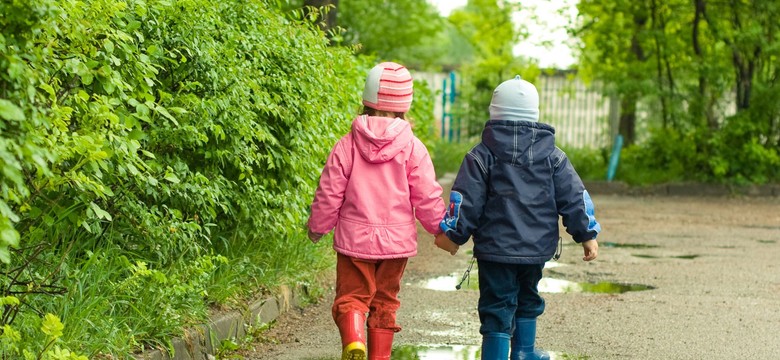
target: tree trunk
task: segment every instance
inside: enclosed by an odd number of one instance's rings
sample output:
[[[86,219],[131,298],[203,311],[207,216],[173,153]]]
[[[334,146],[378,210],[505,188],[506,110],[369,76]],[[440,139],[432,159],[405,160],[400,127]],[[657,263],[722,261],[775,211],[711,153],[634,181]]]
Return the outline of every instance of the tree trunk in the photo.
[[[639,98],[637,92],[631,91],[629,94],[622,94],[619,127],[619,133],[623,136],[625,145],[630,145],[635,142],[636,114],[636,109]],[[634,23],[635,27],[631,42],[631,51],[635,56],[639,63],[646,62],[648,58],[645,53],[639,40],[639,35],[646,25],[649,19],[646,13],[639,10],[634,14]],[[639,78],[639,76],[634,74],[629,74],[629,76]]]
[[[624,95],[621,100],[619,126],[619,134],[623,136],[625,146],[626,145],[635,144],[635,136],[636,112],[637,96],[633,94],[628,95]]]
[[[718,127],[717,121],[713,109],[715,102],[710,100],[709,84],[705,74],[706,70],[702,64],[706,62],[704,54],[699,41],[700,29],[700,25],[706,13],[706,0],[695,0],[695,13],[692,30],[692,46],[698,62],[697,70],[699,74],[698,77],[698,93],[696,98],[692,99],[692,104],[690,108],[690,112],[693,119],[697,120],[702,118],[706,118],[706,123],[709,129],[714,130]]]
[[[755,59],[745,60],[737,50],[733,50],[733,60],[736,70],[736,105],[738,110],[745,110],[749,108],[750,104],[750,99],[752,87],[752,83],[755,66]]]
[[[657,83],[659,90],[661,106],[663,128],[668,127],[669,117],[667,103],[667,95],[664,88],[664,76],[662,62],[662,53],[665,53],[665,46],[663,50],[658,36],[659,30],[664,31],[665,25],[663,21],[659,21],[659,17],[663,17],[658,12],[656,0],[652,0],[651,4],[652,24],[656,31],[653,31],[654,42],[656,51],[656,71]],[[659,22],[661,26],[658,28]]]
[[[739,111],[748,109],[750,105],[750,99],[752,87],[752,83],[757,61],[761,53],[761,46],[753,46],[753,52],[740,50],[736,43],[732,43],[732,60],[736,70],[736,102],[737,110]],[[736,1],[730,2],[732,14],[732,22],[734,26],[738,31],[743,32],[743,27],[739,15],[741,9]]]

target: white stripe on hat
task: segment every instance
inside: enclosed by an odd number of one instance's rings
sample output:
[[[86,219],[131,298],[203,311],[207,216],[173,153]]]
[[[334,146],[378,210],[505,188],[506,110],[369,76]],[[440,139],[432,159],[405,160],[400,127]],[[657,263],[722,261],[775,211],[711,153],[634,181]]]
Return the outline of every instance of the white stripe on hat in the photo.
[[[406,78],[411,75],[410,74],[408,71],[400,72],[395,72],[389,71],[384,75],[395,77],[401,77]]]
[[[380,91],[381,89],[394,90],[412,90],[413,88],[413,86],[403,87],[399,87],[381,86],[380,84]]]
[[[391,103],[411,103],[412,101],[411,99],[407,100],[389,100],[383,99],[378,102]]]

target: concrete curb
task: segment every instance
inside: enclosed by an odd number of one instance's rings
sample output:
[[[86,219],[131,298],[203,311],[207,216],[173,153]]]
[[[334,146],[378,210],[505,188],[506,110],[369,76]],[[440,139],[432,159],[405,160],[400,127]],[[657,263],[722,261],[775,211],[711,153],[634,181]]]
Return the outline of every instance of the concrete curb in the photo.
[[[133,355],[138,360],[213,360],[221,342],[225,340],[239,338],[245,335],[250,327],[257,326],[268,323],[274,320],[280,315],[301,304],[302,295],[307,293],[306,288],[302,287],[291,288],[287,286],[281,286],[276,296],[263,299],[252,303],[245,309],[241,311],[231,311],[211,319],[208,324],[202,324],[186,330],[183,337],[172,339],[173,352],[156,349]]]
[[[689,183],[678,183],[664,184],[640,187],[633,187],[621,182],[591,181],[585,181],[585,187],[590,193],[596,195],[617,195],[640,196],[682,196],[705,197],[734,196],[767,197],[775,197],[780,196],[780,184],[733,186],[717,184]]]

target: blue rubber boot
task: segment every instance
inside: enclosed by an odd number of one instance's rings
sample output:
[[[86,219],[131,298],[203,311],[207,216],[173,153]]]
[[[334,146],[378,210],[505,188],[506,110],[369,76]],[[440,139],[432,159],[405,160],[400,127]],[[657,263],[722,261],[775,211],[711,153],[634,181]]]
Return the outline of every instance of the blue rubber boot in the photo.
[[[511,342],[511,347],[510,360],[549,360],[550,356],[547,352],[535,349],[536,327],[537,322],[535,318],[515,318],[515,328]]]
[[[483,335],[481,359],[484,360],[504,360],[508,358],[510,343],[510,335],[503,333],[488,333]]]

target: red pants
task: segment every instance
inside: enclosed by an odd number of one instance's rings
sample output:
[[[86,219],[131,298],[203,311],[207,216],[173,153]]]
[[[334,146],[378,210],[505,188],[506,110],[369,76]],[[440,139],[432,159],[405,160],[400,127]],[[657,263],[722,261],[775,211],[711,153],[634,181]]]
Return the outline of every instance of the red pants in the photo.
[[[409,258],[377,260],[368,260],[349,257],[341,254],[337,254],[337,267],[336,296],[332,308],[332,315],[337,324],[340,315],[350,311],[368,312],[367,327],[372,328],[393,329],[396,333],[402,329],[396,322],[396,313],[400,306],[400,302],[397,297],[400,290],[401,279]]]

